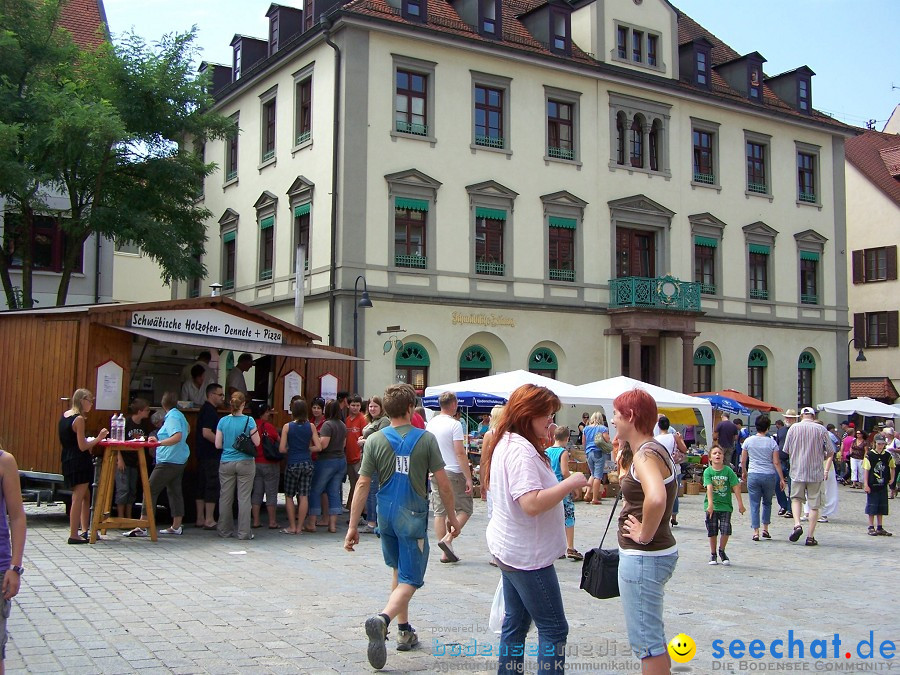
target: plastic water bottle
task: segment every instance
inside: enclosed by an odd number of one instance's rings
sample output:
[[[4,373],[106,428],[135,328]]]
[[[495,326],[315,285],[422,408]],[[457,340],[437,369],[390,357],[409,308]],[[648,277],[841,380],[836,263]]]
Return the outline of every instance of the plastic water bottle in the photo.
[[[118,439],[121,441],[125,441],[125,417],[123,413],[119,413],[119,418],[117,430],[118,434]]]
[[[110,419],[110,422],[108,438],[110,440],[117,440],[118,414],[113,414]]]

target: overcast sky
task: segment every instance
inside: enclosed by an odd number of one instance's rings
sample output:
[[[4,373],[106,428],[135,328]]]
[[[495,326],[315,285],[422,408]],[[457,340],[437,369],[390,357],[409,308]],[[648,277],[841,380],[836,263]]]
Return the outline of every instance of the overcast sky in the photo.
[[[815,107],[847,123],[862,126],[870,119],[876,119],[879,131],[900,100],[900,71],[897,64],[897,33],[900,28],[900,0],[673,0],[674,4],[741,54],[757,50],[768,60],[763,69],[771,76],[805,64],[818,74],[813,79],[813,102]],[[231,64],[230,42],[235,32],[267,39],[267,21],[265,14],[270,4],[267,0],[103,0],[113,37],[133,27],[150,42],[166,33],[187,31],[193,24],[198,26],[198,40],[203,60]],[[279,4],[302,8],[302,0],[280,0]]]

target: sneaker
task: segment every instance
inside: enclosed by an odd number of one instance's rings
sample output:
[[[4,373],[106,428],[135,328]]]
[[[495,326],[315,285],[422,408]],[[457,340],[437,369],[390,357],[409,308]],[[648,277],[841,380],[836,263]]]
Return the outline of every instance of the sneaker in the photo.
[[[828,523],[829,521],[828,517],[826,516],[822,516],[817,519],[818,524],[819,523]]]
[[[397,651],[408,651],[420,644],[414,628],[410,628],[408,631],[400,630],[397,641]]]
[[[878,527],[876,531],[876,535],[881,536],[892,536],[892,533],[886,530],[882,527]]]
[[[363,534],[375,534],[375,528],[371,526],[366,523],[366,524],[358,529],[358,533]]]
[[[149,536],[145,529],[137,527],[125,534],[124,536],[131,537],[139,537],[141,538]]]
[[[783,517],[785,515],[787,511],[785,508],[781,508],[777,513],[777,514],[779,517]]]
[[[161,529],[159,530],[159,534],[164,535],[183,535],[183,526],[179,526],[178,528],[172,528],[172,527]]]
[[[710,554],[710,559],[708,563],[708,565],[718,565],[718,561],[717,556],[715,553],[711,553],[713,554]]]
[[[801,516],[800,521],[802,522],[806,522],[809,520],[808,515],[803,515],[805,516]]]
[[[730,566],[730,560],[723,549],[719,549],[718,554],[721,561],[724,566]]]
[[[874,526],[869,526],[867,529],[867,534],[871,536],[876,536],[877,534],[876,530]]]
[[[365,631],[369,641],[367,652],[368,661],[372,667],[378,670],[382,669],[386,662],[386,649],[385,642],[387,638],[387,625],[383,616],[379,614],[371,617],[365,621]]]

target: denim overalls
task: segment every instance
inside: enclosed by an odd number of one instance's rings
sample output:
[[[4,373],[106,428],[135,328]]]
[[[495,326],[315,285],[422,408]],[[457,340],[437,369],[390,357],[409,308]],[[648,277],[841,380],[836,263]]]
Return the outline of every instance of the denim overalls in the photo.
[[[380,487],[377,497],[378,528],[380,535],[385,564],[398,570],[398,582],[408,584],[418,588],[423,585],[429,550],[427,535],[428,513],[428,501],[414,490],[409,478],[409,468],[411,452],[425,431],[412,426],[404,439],[393,427],[388,426],[381,431],[391,444],[396,456],[395,470],[392,477]]]

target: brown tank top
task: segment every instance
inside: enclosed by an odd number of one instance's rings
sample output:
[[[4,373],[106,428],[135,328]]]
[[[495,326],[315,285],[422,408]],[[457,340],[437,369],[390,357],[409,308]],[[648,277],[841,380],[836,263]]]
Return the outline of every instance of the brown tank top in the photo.
[[[634,515],[639,521],[643,521],[643,510],[644,493],[640,481],[635,478],[631,467],[620,480],[623,502],[619,518],[618,541],[619,547],[624,550],[645,553],[664,551],[676,547],[676,541],[671,531],[670,520],[675,499],[677,495],[677,482],[674,477],[674,468],[666,449],[655,441],[649,441],[640,447],[635,456],[641,452],[650,452],[656,454],[669,470],[671,478],[665,483],[666,495],[666,508],[656,532],[647,545],[641,545],[629,538],[623,536],[622,527],[629,515]]]

